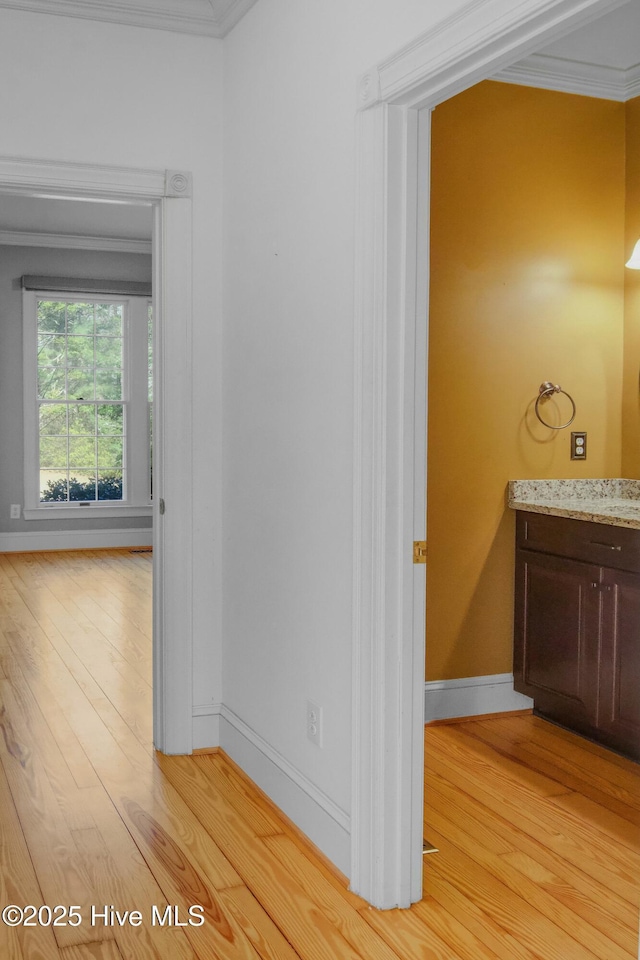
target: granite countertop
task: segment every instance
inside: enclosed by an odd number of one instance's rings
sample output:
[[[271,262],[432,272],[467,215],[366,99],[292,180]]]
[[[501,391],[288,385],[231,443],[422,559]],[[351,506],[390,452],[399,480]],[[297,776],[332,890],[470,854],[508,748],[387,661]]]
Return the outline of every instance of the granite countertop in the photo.
[[[601,479],[597,480],[524,480],[510,481],[508,487],[508,506],[513,509],[640,529],[640,480]]]

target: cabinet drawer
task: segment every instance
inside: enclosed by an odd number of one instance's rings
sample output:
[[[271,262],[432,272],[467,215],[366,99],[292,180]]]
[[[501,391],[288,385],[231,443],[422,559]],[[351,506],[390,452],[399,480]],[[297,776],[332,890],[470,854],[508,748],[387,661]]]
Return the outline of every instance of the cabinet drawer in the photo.
[[[640,573],[640,530],[554,516],[518,511],[516,525],[517,545],[521,548],[567,557],[602,566]]]

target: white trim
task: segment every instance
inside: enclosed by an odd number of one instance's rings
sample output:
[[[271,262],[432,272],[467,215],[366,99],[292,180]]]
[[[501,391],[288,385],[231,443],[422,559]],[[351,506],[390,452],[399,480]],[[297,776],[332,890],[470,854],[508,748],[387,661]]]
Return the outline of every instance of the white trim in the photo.
[[[220,707],[220,746],[241,768],[346,876],[349,871],[350,837],[350,819],[348,814],[337,805],[322,791],[223,703]]]
[[[86,236],[66,234],[54,234],[8,230],[0,230],[0,245],[70,249],[76,249],[105,252],[146,254],[150,255],[152,251],[151,241],[147,240]]]
[[[129,26],[137,26],[222,39],[254,4],[256,0],[194,0],[166,0],[161,4],[156,0],[78,0],[0,0],[0,7],[26,11],[117,23]],[[164,5],[164,11],[157,8]]]
[[[92,200],[106,198],[128,201],[159,199],[164,196],[166,171],[124,167],[113,167],[104,165],[4,157],[0,157],[0,187],[2,191],[38,197],[43,194],[47,197],[82,196]]]
[[[0,553],[19,552],[70,550],[128,547],[146,547],[152,544],[152,527],[137,528],[49,531],[37,531],[0,533]]]
[[[497,81],[623,102],[630,100],[640,94],[640,64],[625,70],[544,55],[534,54],[494,75],[491,79]]]
[[[476,716],[486,714],[528,709],[533,708],[533,700],[513,690],[514,674],[500,674],[448,680],[444,681],[426,681],[424,687],[424,722],[428,723],[434,720]]]
[[[379,102],[433,106],[532,53],[540,47],[580,26],[595,20],[604,13],[624,5],[628,0],[521,0],[516,4],[507,0],[470,0],[464,7],[364,74],[359,81],[358,96],[360,108]]]
[[[81,507],[77,504],[69,506],[55,503],[45,504],[31,508],[25,506],[22,512],[23,519],[29,521],[82,520],[102,518],[107,519],[152,516],[153,510],[151,505],[142,505],[124,504],[119,501],[114,501],[114,506],[107,503],[91,502],[89,507]]]
[[[424,719],[423,663],[424,631],[415,612],[421,601],[406,532],[419,523],[408,472],[413,479],[420,456],[408,407],[424,403],[415,370],[426,364],[426,343],[417,333],[418,314],[409,287],[422,245],[408,206],[419,196],[420,180],[427,172],[415,162],[419,109],[431,107],[625,2],[621,0],[476,0],[472,0],[459,11],[369,71],[358,84],[355,310],[354,550],[352,696],[353,708],[351,870],[352,889],[378,908],[405,906],[421,898],[420,848],[416,841],[422,826],[423,758],[418,754]]]
[[[221,704],[194,705],[192,714],[193,720],[193,750],[217,747],[220,745],[220,720]]]
[[[164,197],[154,210],[153,385],[154,460],[153,475],[154,543],[154,638],[156,646],[154,665],[154,745],[166,754],[189,754],[192,750],[193,726],[193,519],[192,392],[192,198]]]

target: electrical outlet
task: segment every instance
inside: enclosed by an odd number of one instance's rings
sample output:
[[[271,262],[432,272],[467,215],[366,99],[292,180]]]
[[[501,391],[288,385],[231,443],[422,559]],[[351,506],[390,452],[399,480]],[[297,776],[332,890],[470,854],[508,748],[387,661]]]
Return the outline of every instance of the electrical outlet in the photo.
[[[10,519],[20,519],[21,513],[21,504],[10,504]]]
[[[586,460],[587,454],[587,435],[585,431],[573,431],[571,434],[571,460]]]
[[[306,717],[307,737],[319,747],[322,747],[322,726],[323,712],[322,707],[308,699],[307,704]]]

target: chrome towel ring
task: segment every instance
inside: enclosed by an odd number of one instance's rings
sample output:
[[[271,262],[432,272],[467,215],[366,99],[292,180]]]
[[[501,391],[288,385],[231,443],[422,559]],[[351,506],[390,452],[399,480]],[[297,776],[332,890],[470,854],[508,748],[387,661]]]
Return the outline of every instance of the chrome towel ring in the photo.
[[[549,429],[558,430],[568,427],[574,420],[576,413],[576,406],[572,397],[557,384],[546,381],[541,384],[539,390],[539,394],[535,402],[535,413],[540,422]],[[554,394],[563,393],[571,404],[572,410],[572,414],[569,420],[562,424],[557,426],[546,422],[539,413],[539,406],[541,401],[549,399]]]

